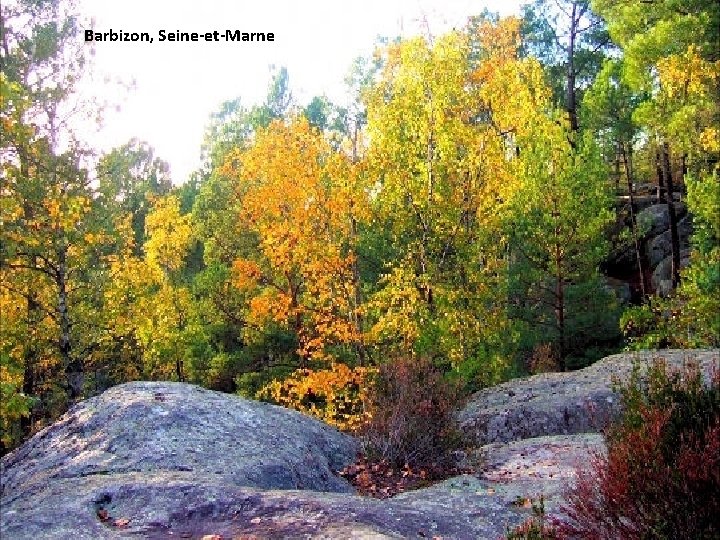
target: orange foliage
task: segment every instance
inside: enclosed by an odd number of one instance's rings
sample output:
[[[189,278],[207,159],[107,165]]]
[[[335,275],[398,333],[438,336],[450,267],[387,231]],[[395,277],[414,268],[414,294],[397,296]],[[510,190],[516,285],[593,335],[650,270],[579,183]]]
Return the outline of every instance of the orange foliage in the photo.
[[[313,416],[343,431],[354,431],[365,424],[369,417],[364,409],[367,393],[368,378],[376,371],[372,368],[358,367],[352,369],[343,363],[333,363],[329,369],[321,370],[300,369],[294,372],[290,377],[283,381],[274,380],[259,391],[256,396]]]
[[[359,187],[357,169],[344,155],[333,153],[325,139],[302,118],[286,124],[278,120],[259,133],[250,149],[231,155],[224,166],[225,173],[237,178],[236,193],[241,200],[239,220],[242,227],[256,234],[259,239],[259,249],[251,255],[237,259],[233,265],[235,286],[250,295],[248,320],[256,329],[271,321],[283,324],[297,333],[300,344],[298,352],[303,359],[332,360],[325,348],[329,345],[345,345],[360,342],[360,330],[357,326],[356,281],[353,269],[355,258],[352,249],[352,224],[363,217],[367,197]]]

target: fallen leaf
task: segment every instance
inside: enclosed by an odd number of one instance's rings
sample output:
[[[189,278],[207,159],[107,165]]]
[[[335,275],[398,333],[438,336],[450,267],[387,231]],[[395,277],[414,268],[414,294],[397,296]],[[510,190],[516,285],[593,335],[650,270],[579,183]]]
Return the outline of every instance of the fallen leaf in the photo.
[[[125,527],[129,524],[130,520],[131,519],[123,518],[118,518],[113,522],[114,526],[121,528]]]

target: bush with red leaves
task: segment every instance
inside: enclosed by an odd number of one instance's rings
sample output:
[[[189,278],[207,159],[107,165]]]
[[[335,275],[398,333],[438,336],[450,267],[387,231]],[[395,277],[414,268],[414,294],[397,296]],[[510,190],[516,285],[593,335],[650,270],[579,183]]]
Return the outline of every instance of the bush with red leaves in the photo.
[[[561,538],[580,538],[589,540],[656,539],[718,539],[720,534],[720,376],[716,370],[709,385],[704,385],[699,368],[695,365],[688,365],[683,372],[668,372],[661,361],[650,369],[647,381],[641,381],[636,368],[629,383],[620,389],[624,410],[621,420],[607,432],[607,454],[594,456],[590,468],[580,471],[563,509],[565,517],[555,525]]]
[[[405,469],[434,471],[455,469],[457,452],[463,445],[463,439],[454,419],[454,414],[460,404],[458,388],[448,382],[430,360],[424,358],[414,359],[401,358],[388,362],[379,368],[369,392],[368,407],[370,418],[361,433],[366,457],[372,462],[386,462],[395,470]]]

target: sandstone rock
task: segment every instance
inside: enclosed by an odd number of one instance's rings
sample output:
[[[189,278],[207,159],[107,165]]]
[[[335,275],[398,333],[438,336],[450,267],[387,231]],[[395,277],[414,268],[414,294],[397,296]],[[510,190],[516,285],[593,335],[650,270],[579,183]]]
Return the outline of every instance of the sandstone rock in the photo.
[[[655,268],[664,258],[671,254],[671,235],[669,229],[663,233],[649,240],[645,246],[646,255],[651,268]],[[678,235],[681,249],[687,250],[689,247],[690,237],[692,233],[692,219],[689,215],[678,221]]]
[[[461,540],[503,538],[507,529],[524,521],[532,511],[516,502],[544,494],[547,512],[558,516],[560,496],[590,452],[603,452],[602,436],[595,434],[533,436],[535,432],[552,433],[581,431],[595,426],[586,408],[564,416],[578,402],[605,403],[610,410],[618,404],[609,387],[610,374],[628,375],[632,355],[644,362],[661,355],[675,365],[694,355],[706,371],[720,363],[720,351],[669,351],[609,357],[580,372],[540,375],[510,382],[477,394],[460,415],[468,432],[486,426],[488,436],[474,435],[483,445],[469,460],[482,459],[483,468],[474,475],[463,475],[429,487],[381,501],[346,493],[350,487],[332,474],[353,458],[357,447],[355,440],[298,413],[178,383],[132,383],[119,386],[74,407],[59,421],[1,460],[0,538],[66,540],[137,538],[157,539],[202,537],[274,539],[368,539],[437,538]],[[506,420],[517,419],[517,428]]]
[[[509,504],[506,497],[494,496],[495,488],[470,476],[407,494],[403,497],[381,501],[354,495],[305,491],[262,490],[227,484],[217,477],[186,472],[136,473],[58,479],[2,509],[2,538],[37,540],[79,540],[129,538],[159,539],[186,538],[200,539],[207,535],[217,535],[224,539],[239,538],[276,539],[360,539],[440,538],[460,540],[503,537],[506,525],[518,524],[529,515],[529,511]]]
[[[42,486],[50,480],[130,473],[182,471],[213,476],[230,485],[266,488],[350,492],[352,487],[333,473],[353,460],[358,448],[355,440],[320,422],[294,411],[184,384],[167,382],[134,382],[115,387],[70,409],[60,420],[37,434],[14,452],[2,458],[0,490],[4,501],[20,497],[35,485]]]
[[[458,539],[501,536],[507,523],[518,523],[527,515],[527,510],[510,507],[498,498],[468,515],[464,499],[451,494],[430,502],[418,491],[411,500],[381,501],[348,494],[350,486],[333,474],[356,457],[357,441],[315,420],[292,411],[178,383],[141,383],[124,384],[75,406],[55,424],[46,428],[0,462],[0,537],[18,539],[185,538],[201,538],[206,535],[284,539],[301,538],[398,538],[439,536]]]
[[[637,222],[640,231],[645,233],[643,237],[647,238],[657,236],[665,231],[669,229],[669,218],[666,204],[655,204],[644,209],[637,214]],[[676,219],[680,220],[688,212],[685,204],[681,202],[675,202]]]
[[[626,379],[632,368],[631,359],[635,358],[645,367],[653,358],[665,358],[671,366],[679,367],[687,358],[697,358],[707,374],[711,367],[720,365],[720,350],[701,351],[663,350],[664,351],[620,354],[607,357],[584,369],[566,373],[546,373],[519,380],[514,380],[476,393],[459,414],[462,429],[481,445],[498,442],[506,442],[546,435],[553,435],[596,432],[611,418],[619,412],[619,398],[612,390],[612,377]]]
[[[657,294],[664,297],[669,295],[672,290],[672,256],[668,256],[660,262],[652,273],[651,280],[652,289]],[[689,265],[690,251],[688,248],[681,251],[681,268],[684,269]]]
[[[462,475],[423,489],[404,493],[383,501],[345,494],[289,490],[261,490],[230,485],[221,477],[184,471],[138,472],[57,479],[29,491],[2,510],[2,538],[56,540],[74,538],[78,540],[102,538],[199,538],[214,534],[225,538],[292,539],[297,538],[358,539],[441,538],[452,539],[503,538],[507,527],[517,525],[530,516],[530,509],[517,504],[518,500],[543,496],[549,513],[557,512],[564,488],[574,479],[576,470],[592,450],[603,451],[602,436],[593,434],[543,437],[513,443],[488,445],[477,451],[485,463],[478,475]]]

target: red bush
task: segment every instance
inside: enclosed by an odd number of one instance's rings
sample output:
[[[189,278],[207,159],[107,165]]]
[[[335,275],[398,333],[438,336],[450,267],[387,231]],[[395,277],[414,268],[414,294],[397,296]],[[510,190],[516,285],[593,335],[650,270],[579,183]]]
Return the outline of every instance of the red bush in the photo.
[[[385,461],[400,470],[404,467],[419,468],[436,471],[444,468],[451,469],[455,466],[455,452],[462,444],[462,439],[454,421],[454,413],[459,405],[457,389],[445,380],[441,372],[427,359],[400,359],[389,362],[380,367],[369,393],[368,406],[370,419],[362,432],[366,456],[372,461]]]
[[[668,538],[718,539],[720,534],[717,517],[720,513],[720,421],[717,376],[709,388],[702,386],[699,371],[686,370],[687,381],[676,375],[657,377],[644,392],[644,399],[637,400],[637,392],[628,392],[636,399],[621,421],[609,432],[607,455],[595,455],[588,469],[579,472],[576,484],[570,492],[563,510],[565,517],[556,524],[560,538],[580,538],[590,540],[611,540],[654,538]]]

